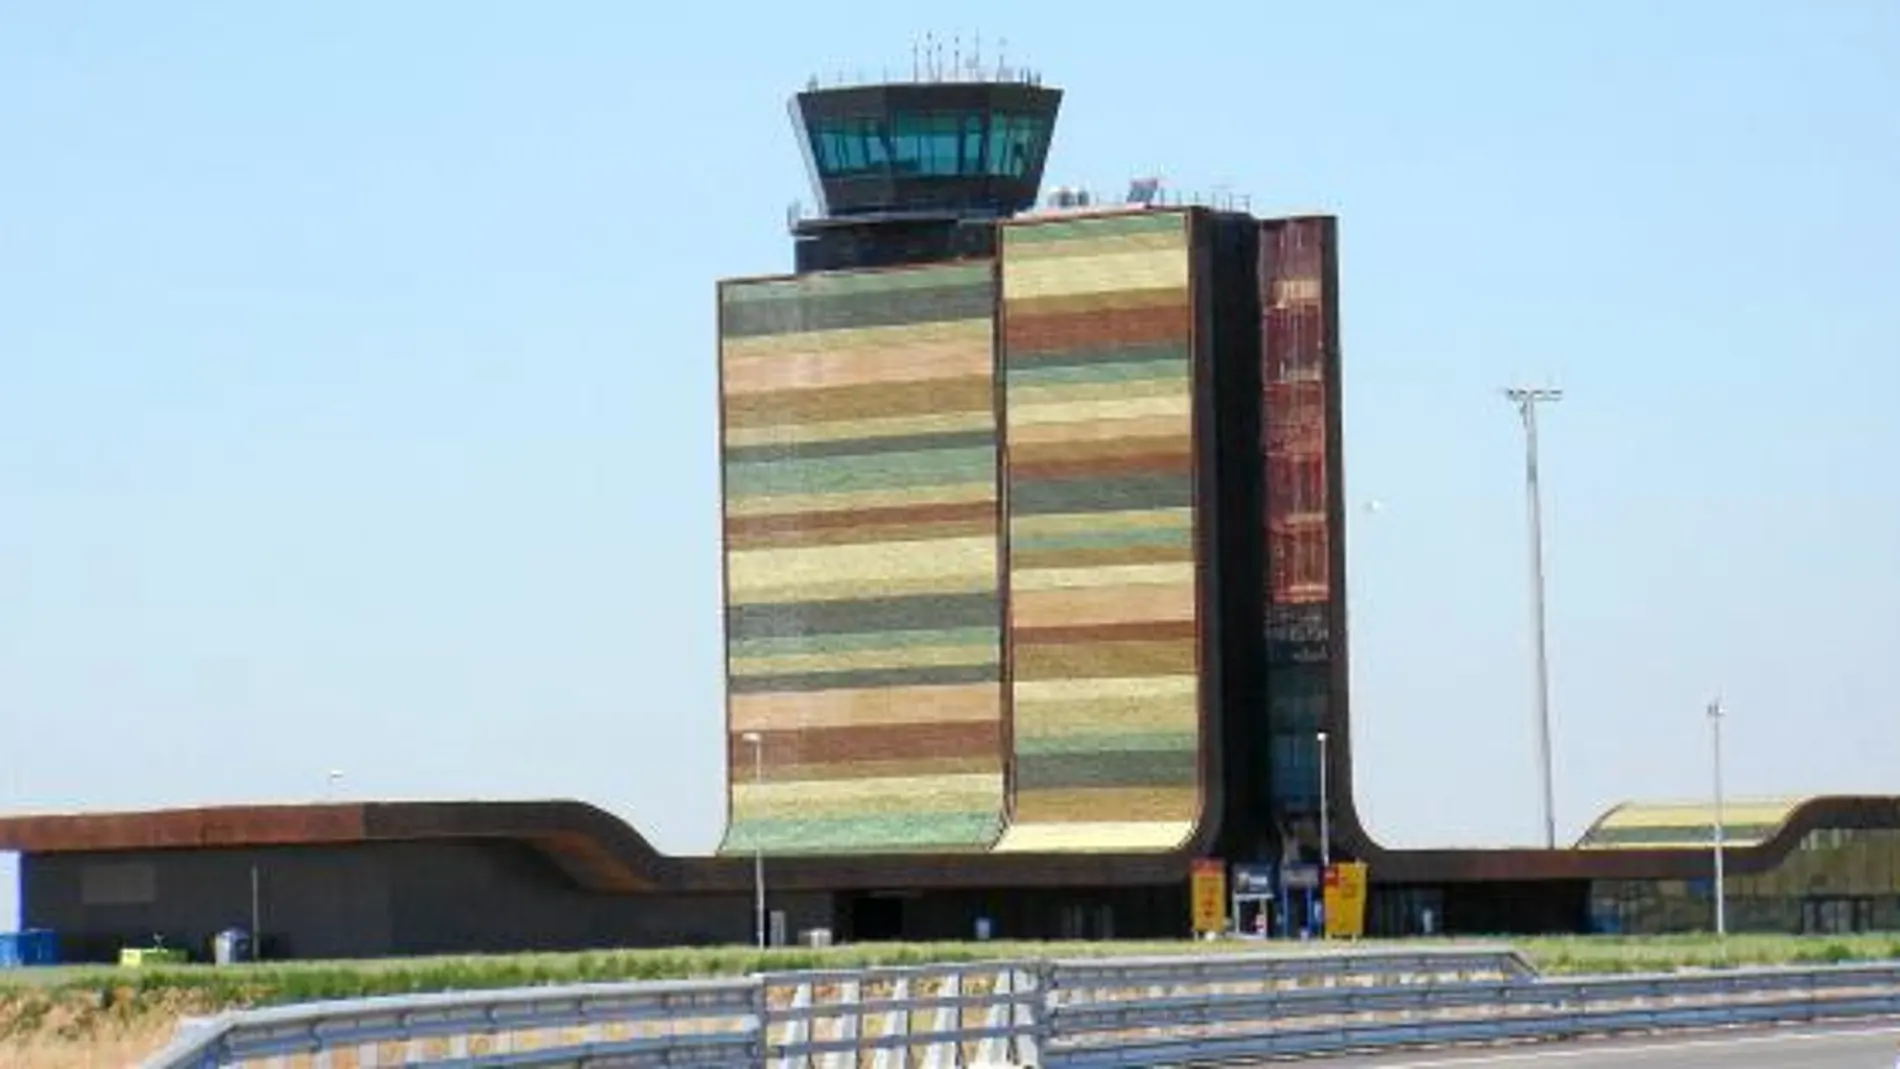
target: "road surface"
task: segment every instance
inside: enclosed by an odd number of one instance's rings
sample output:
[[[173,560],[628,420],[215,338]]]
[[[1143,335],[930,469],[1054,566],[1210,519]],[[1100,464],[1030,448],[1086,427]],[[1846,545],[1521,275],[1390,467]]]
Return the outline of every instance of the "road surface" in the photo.
[[[1508,1049],[1472,1049],[1324,1059],[1309,1064],[1344,1069],[1882,1069],[1900,1067],[1900,1027],[1890,1026],[1874,1029],[1752,1031],[1677,1038],[1636,1038],[1576,1044],[1539,1045]]]

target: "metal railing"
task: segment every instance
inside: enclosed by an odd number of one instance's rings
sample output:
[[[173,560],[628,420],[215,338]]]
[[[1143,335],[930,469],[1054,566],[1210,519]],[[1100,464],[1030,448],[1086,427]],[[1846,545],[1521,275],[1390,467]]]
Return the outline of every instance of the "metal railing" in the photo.
[[[146,1062],[148,1069],[220,1069],[248,1065],[346,1066],[768,1066],[776,1068],[1039,1066],[1109,1069],[1363,1051],[1419,1045],[1563,1038],[1620,1032],[1900,1016],[1900,964],[1546,980],[1511,950],[1287,954],[1215,954],[1177,957],[992,963],[769,974],[731,980],[584,985],[308,1004],[232,1014],[182,1025],[175,1042]]]

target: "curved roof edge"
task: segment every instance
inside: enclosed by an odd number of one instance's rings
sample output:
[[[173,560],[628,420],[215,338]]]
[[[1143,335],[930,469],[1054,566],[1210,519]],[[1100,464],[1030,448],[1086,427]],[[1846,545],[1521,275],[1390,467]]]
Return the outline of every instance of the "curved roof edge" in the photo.
[[[1393,849],[1380,844],[1365,829],[1354,806],[1345,805],[1336,837],[1347,853],[1367,862],[1374,883],[1450,883],[1470,881],[1528,882],[1561,880],[1694,879],[1706,876],[1711,863],[1708,846],[1618,847],[1549,850],[1534,848],[1476,849]],[[1811,831],[1823,828],[1900,828],[1900,797],[1859,795],[1814,796],[1793,805],[1773,832],[1752,843],[1732,847],[1724,851],[1729,873],[1756,875],[1782,863]]]
[[[157,811],[0,817],[0,850],[49,854],[448,841],[506,842],[533,849],[585,889],[608,893],[743,893],[751,887],[750,858],[663,855],[625,821],[591,804],[569,800],[544,801],[382,802],[340,804],[201,807]],[[1188,860],[1203,843],[1167,854],[986,854],[802,856],[773,858],[774,884],[785,890],[920,889],[967,887],[1161,884],[1185,879]],[[1366,861],[1376,884],[1563,880],[1700,878],[1710,865],[1707,848],[1479,849],[1389,849],[1372,840],[1350,805],[1343,806],[1337,838],[1344,854]],[[1885,796],[1824,796],[1798,803],[1774,832],[1758,843],[1728,850],[1729,871],[1744,875],[1773,868],[1817,828],[1900,828],[1900,798]]]
[[[1716,812],[1711,801],[1624,801],[1609,808],[1586,829],[1575,844],[1578,849],[1640,848],[1653,849],[1680,847],[1708,849],[1712,844]],[[1804,796],[1773,798],[1739,798],[1725,802],[1721,816],[1725,843],[1730,849],[1755,845],[1772,837],[1798,809],[1816,798]]]
[[[427,841],[481,841],[513,843],[539,852],[582,888],[607,893],[747,893],[752,884],[750,856],[704,857],[664,855],[626,821],[593,805],[573,800],[412,802],[198,807],[154,811],[33,815],[0,818],[0,849],[30,854],[104,853],[177,849],[213,849],[366,844]],[[789,856],[772,858],[775,886],[788,890],[876,889],[1165,883],[1184,878],[1189,852],[1140,856],[1096,854],[984,854]]]

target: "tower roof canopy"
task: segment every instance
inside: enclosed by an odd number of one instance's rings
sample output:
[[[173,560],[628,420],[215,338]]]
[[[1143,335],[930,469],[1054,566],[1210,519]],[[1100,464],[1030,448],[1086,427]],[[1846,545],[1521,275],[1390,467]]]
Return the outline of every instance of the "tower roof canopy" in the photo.
[[[1035,205],[1062,92],[1021,81],[921,82],[810,89],[793,97],[792,115],[823,213],[828,217],[1007,216]]]

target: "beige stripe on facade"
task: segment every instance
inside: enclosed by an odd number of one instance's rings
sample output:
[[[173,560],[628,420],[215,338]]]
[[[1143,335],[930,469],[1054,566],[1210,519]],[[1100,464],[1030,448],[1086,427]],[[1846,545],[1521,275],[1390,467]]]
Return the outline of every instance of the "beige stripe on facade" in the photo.
[[[1020,427],[1044,425],[1073,425],[1098,421],[1171,416],[1188,417],[1191,410],[1191,398],[1183,391],[1176,390],[1172,396],[1145,397],[1129,400],[1089,400],[1064,403],[1030,404],[1011,404],[1007,410],[1008,425],[1013,436]]]
[[[1193,526],[1193,511],[1184,507],[1149,510],[1124,510],[1076,514],[1035,515],[1012,517],[1010,526],[1013,535],[1053,537],[1067,535],[1085,535],[1140,530],[1187,530]]]
[[[872,778],[898,778],[921,775],[972,775],[979,774],[1000,775],[1003,763],[1001,748],[1001,720],[997,724],[998,750],[986,755],[951,758],[901,758],[870,761],[853,761],[799,764],[788,769],[783,767],[772,773],[787,780],[809,781]]]
[[[1190,390],[1188,376],[1184,367],[1179,374],[1121,381],[1040,385],[1013,385],[1008,390],[1008,404],[1012,409],[1016,406],[1052,405],[1085,402],[1113,402],[1152,398],[1188,397]]]
[[[1191,700],[1199,689],[1195,677],[1144,678],[1107,678],[1028,682],[1017,682],[1013,689],[1016,702],[1072,702],[1187,698]]]
[[[1012,592],[1029,591],[1073,590],[1109,587],[1141,586],[1153,584],[1192,583],[1196,572],[1193,562],[1120,565],[1074,568],[1029,569],[1013,571],[1010,579]]]
[[[888,583],[900,584],[914,580],[985,575],[995,578],[998,546],[994,538],[980,537],[926,541],[816,546],[737,551],[727,554],[727,577],[734,600],[747,600],[755,592],[784,588],[849,583],[865,589]]]
[[[992,430],[997,425],[993,409],[987,407],[980,410],[913,416],[888,417],[798,424],[778,424],[727,428],[724,439],[726,445],[733,448],[766,445],[785,445],[899,437],[929,434]]]
[[[729,357],[792,356],[822,351],[863,350],[882,350],[914,344],[975,344],[988,349],[993,335],[992,319],[986,317],[968,319],[732,337],[722,339],[722,352]]]
[[[726,509],[728,516],[756,517],[781,515],[792,516],[805,514],[937,504],[963,504],[995,501],[998,495],[995,481],[976,483],[948,484],[938,486],[819,494],[767,495],[727,498]]]
[[[830,580],[801,581],[780,585],[740,588],[729,586],[729,600],[735,604],[757,605],[860,600],[869,597],[896,597],[993,593],[996,589],[996,578],[993,572],[973,573],[957,573],[913,575],[899,578],[855,576]]]
[[[1003,275],[1004,301],[1129,290],[1187,289],[1189,282],[1189,262],[1183,246],[1177,241],[1174,248],[1007,262]]]
[[[1052,822],[1014,825],[1007,830],[993,849],[1000,853],[1084,853],[1169,852],[1185,845],[1193,830],[1192,820],[1164,822]]]
[[[1012,627],[1030,628],[1172,621],[1192,621],[1197,620],[1194,583],[1188,582],[1096,589],[1012,590]]]
[[[1015,803],[1014,820],[1020,825],[1049,822],[1101,824],[1103,817],[1111,815],[1125,822],[1176,822],[1191,821],[1200,807],[1199,788],[1189,786],[1162,788],[1099,788],[1019,791]]]
[[[722,382],[727,393],[733,395],[793,389],[810,389],[892,382],[984,376],[993,373],[994,359],[987,322],[981,338],[974,340],[956,339],[921,341],[894,338],[882,347],[831,348],[817,345],[787,352],[758,354],[736,352],[729,346],[725,359]],[[809,339],[822,335],[801,335]]]
[[[750,731],[782,731],[939,723],[974,723],[1001,719],[1001,686],[997,683],[977,683],[765,694],[734,694],[729,701],[731,731],[739,733]]]
[[[1098,256],[1108,251],[1123,251],[1134,253],[1172,250],[1178,254],[1185,246],[1185,225],[1178,225],[1146,231],[1116,234],[1089,234],[1067,239],[1043,241],[1010,241],[1007,247],[1007,261],[1012,266],[1026,260],[1052,260],[1081,257]]]
[[[997,664],[1000,656],[997,642],[935,646],[913,646],[760,657],[733,657],[730,662],[730,670],[734,676],[763,676],[815,672],[860,671],[891,669],[936,667],[974,667]]]
[[[1015,685],[1013,733],[1017,739],[1049,739],[1115,733],[1133,734],[1199,731],[1199,714],[1194,677],[1177,677],[1187,685],[1180,695],[1070,700],[1032,700],[1021,697],[1024,687],[1038,685],[1019,681]]]
[[[1001,807],[1003,778],[1000,773],[801,781],[757,784],[743,779],[733,782],[732,798],[735,811],[754,817],[778,815],[817,817],[846,815],[869,816],[897,813],[977,811]]]
[[[1010,439],[1011,446],[1066,442],[1107,441],[1130,439],[1185,438],[1191,433],[1192,421],[1190,413],[1185,410],[1175,414],[1081,423],[1056,423],[1013,427]]]

